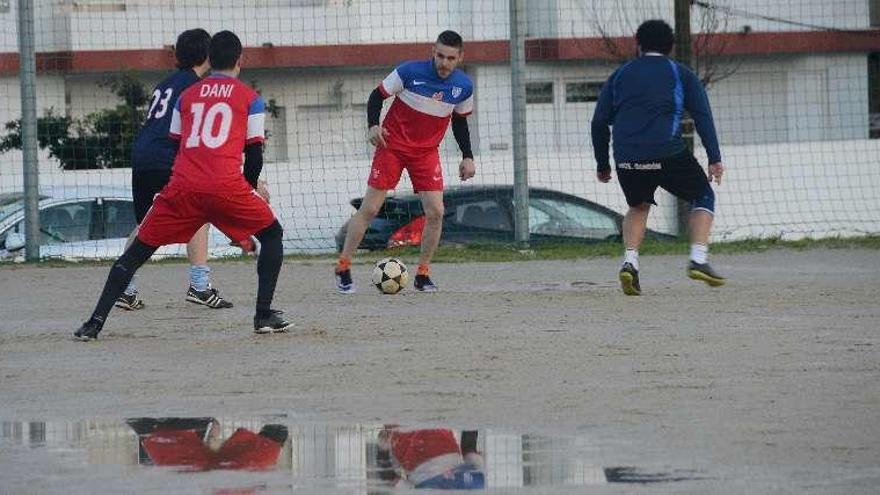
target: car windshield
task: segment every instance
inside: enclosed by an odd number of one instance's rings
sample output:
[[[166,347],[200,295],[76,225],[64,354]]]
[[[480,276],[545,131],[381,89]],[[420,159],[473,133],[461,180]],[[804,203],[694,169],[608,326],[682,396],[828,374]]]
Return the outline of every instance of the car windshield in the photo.
[[[9,193],[5,194],[0,194],[0,220],[1,220],[13,213],[23,208],[23,195],[20,193]]]
[[[23,193],[16,192],[14,193],[6,193],[0,194],[0,221],[22,209],[24,205]],[[47,199],[49,196],[40,196],[40,200]]]

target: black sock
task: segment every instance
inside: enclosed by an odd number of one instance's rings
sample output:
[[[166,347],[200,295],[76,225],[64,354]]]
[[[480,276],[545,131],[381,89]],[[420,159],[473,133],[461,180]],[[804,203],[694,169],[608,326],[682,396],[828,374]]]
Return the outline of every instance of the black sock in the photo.
[[[116,300],[122,293],[127,286],[137,269],[144,264],[157,249],[142,243],[139,239],[135,239],[134,243],[114,262],[96,307],[90,319],[103,323],[106,319]]]
[[[282,242],[283,230],[277,219],[273,224],[259,232],[255,235],[261,244],[257,265],[258,279],[258,286],[256,302],[256,316],[262,318],[271,315],[270,309],[283,259],[283,249]]]

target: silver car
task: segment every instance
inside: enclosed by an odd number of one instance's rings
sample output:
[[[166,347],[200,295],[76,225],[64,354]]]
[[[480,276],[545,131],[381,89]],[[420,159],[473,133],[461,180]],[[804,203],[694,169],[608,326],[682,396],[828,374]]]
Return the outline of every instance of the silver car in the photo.
[[[39,206],[40,228],[40,258],[55,258],[71,260],[84,259],[114,259],[123,252],[127,237],[136,225],[130,189],[107,186],[59,186],[41,188]],[[23,193],[0,193],[0,260],[21,260],[24,256],[24,210]],[[229,239],[213,227],[209,236],[209,257],[239,256],[242,252],[241,248],[230,245]],[[186,256],[186,245],[176,244],[163,247],[156,253],[157,257]]]

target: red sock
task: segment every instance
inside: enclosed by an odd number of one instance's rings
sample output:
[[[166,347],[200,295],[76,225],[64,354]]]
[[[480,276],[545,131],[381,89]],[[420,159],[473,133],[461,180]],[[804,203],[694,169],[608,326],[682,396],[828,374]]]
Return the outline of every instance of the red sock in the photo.
[[[427,264],[419,264],[417,270],[417,275],[421,275],[428,276],[430,275],[430,266]]]
[[[340,273],[350,269],[351,267],[351,259],[347,257],[339,257],[338,261],[335,269],[336,273]]]

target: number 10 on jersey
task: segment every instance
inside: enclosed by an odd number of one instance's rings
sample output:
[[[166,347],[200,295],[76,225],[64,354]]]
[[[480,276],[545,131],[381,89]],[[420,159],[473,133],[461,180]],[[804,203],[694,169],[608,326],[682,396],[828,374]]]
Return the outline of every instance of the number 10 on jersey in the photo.
[[[213,103],[205,112],[205,103],[198,102],[191,105],[191,111],[193,119],[191,131],[185,142],[186,148],[193,148],[203,144],[209,148],[214,149],[223,145],[228,139],[232,122],[232,109],[226,102]],[[220,118],[219,127],[216,121]],[[216,127],[217,133],[213,132]]]

